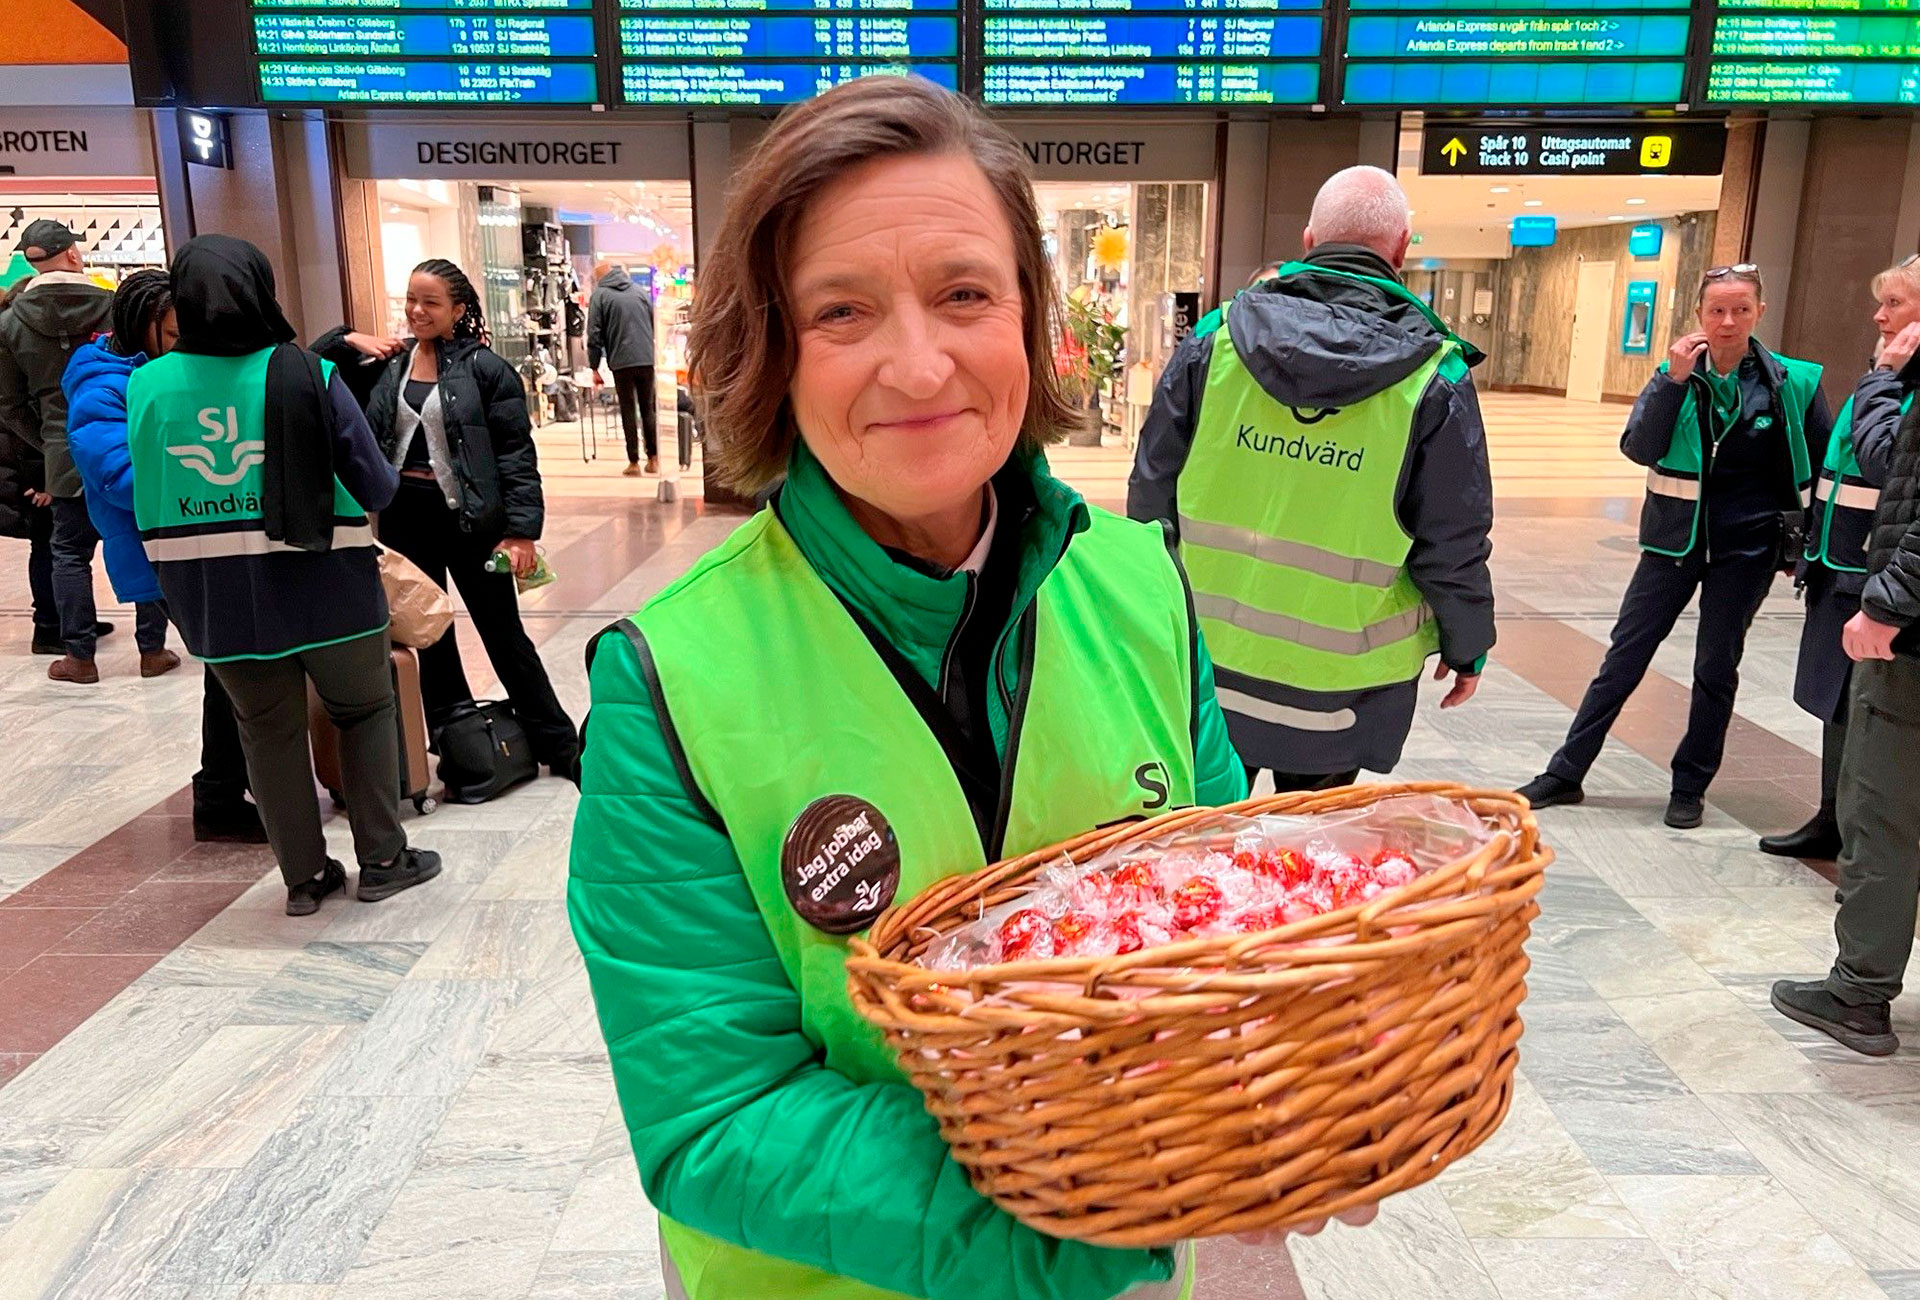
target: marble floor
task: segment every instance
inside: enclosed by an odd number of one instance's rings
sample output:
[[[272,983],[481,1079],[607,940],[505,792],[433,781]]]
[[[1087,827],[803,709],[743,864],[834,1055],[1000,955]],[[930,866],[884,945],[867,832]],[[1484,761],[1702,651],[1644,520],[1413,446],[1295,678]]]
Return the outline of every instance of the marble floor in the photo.
[[[653,1221],[635,1176],[564,902],[572,789],[544,780],[480,808],[446,807],[408,826],[448,862],[442,880],[379,905],[331,904],[314,918],[286,918],[272,862],[256,849],[197,855],[180,838],[178,794],[194,764],[199,668],[142,682],[126,634],[106,643],[98,688],[60,687],[27,652],[20,546],[0,542],[0,815],[0,1300],[660,1300]],[[1369,1229],[1337,1228],[1279,1251],[1212,1242],[1202,1247],[1199,1300],[1556,1300],[1560,1297],[1920,1300],[1920,999],[1895,1005],[1903,1053],[1870,1062],[1778,1018],[1765,1005],[1771,978],[1820,973],[1833,954],[1831,885],[1808,866],[1755,853],[1755,834],[1796,822],[1808,803],[1819,729],[1787,700],[1799,622],[1784,585],[1755,622],[1728,772],[1698,833],[1672,833],[1658,822],[1693,626],[1684,622],[1593,775],[1590,803],[1543,818],[1557,853],[1536,930],[1514,1113],[1488,1145],[1425,1188],[1391,1199]],[[1502,398],[1487,404],[1502,505],[1494,558],[1503,607],[1502,644],[1474,705],[1442,715],[1426,700],[1400,774],[1508,786],[1540,771],[1601,648],[1633,552],[1631,487],[1589,496],[1511,440],[1565,422],[1569,458],[1611,441],[1625,410]],[[563,580],[528,600],[529,626],[569,707],[584,708],[583,642],[661,587],[734,524],[689,499],[662,506],[645,487],[556,493],[548,545]],[[1123,451],[1063,452],[1061,469],[1102,501],[1124,490]],[[179,933],[116,924],[123,894],[163,899]],[[82,1014],[56,1015],[62,997],[84,997]]]

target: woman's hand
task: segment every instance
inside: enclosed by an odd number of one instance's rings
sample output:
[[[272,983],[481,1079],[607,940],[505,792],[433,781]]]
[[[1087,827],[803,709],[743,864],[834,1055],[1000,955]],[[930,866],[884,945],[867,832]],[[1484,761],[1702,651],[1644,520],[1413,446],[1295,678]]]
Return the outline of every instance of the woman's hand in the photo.
[[[1843,628],[1843,650],[1855,662],[1871,660],[1891,660],[1895,658],[1892,645],[1901,629],[1877,622],[1862,611],[1854,615]]]
[[[371,335],[357,332],[349,332],[344,337],[344,342],[367,357],[384,360],[390,358],[402,349],[404,343],[397,338]]]
[[[501,544],[501,548],[507,552],[512,564],[512,572],[516,578],[522,578],[530,575],[537,566],[538,560],[535,543],[528,539],[507,538]]]
[[[1443,681],[1451,674],[1457,678],[1440,705],[1443,710],[1455,708],[1465,704],[1474,697],[1480,682],[1480,674],[1456,673],[1441,661],[1433,675],[1435,681]]]
[[[1887,369],[1897,374],[1901,372],[1920,350],[1920,323],[1907,325],[1883,346],[1877,365],[1881,368]]]
[[[1674,342],[1669,352],[1669,376],[1676,382],[1684,383],[1690,378],[1698,358],[1702,355],[1708,344],[1708,335],[1703,331],[1696,331],[1682,336]]]
[[[1234,1239],[1245,1245],[1256,1247],[1282,1246],[1288,1236],[1315,1236],[1324,1229],[1330,1221],[1323,1218],[1286,1230],[1236,1234]],[[1378,1203],[1347,1210],[1335,1216],[1340,1222],[1356,1227],[1368,1226],[1378,1216]]]

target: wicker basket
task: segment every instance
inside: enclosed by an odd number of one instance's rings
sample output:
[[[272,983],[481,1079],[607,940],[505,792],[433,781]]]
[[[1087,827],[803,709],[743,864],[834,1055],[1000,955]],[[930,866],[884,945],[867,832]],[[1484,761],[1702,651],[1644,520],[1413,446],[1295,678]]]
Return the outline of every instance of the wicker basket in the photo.
[[[1184,1238],[1290,1227],[1424,1184],[1495,1131],[1509,1107],[1528,963],[1523,949],[1550,856],[1526,803],[1515,795],[1425,783],[1375,785],[1253,799],[1226,809],[1187,810],[1103,831],[943,882],[882,915],[846,961],[853,1004],[884,1032],[977,1189],[1026,1224],[1048,1234],[1117,1247],[1163,1246]],[[1020,893],[1033,874],[1068,850],[1079,858],[1186,827],[1221,813],[1312,813],[1358,808],[1396,794],[1428,794],[1462,802],[1499,830],[1487,846],[1375,901],[1261,934],[1198,939],[1110,958],[1030,960],[949,973],[912,965],[935,938]]]

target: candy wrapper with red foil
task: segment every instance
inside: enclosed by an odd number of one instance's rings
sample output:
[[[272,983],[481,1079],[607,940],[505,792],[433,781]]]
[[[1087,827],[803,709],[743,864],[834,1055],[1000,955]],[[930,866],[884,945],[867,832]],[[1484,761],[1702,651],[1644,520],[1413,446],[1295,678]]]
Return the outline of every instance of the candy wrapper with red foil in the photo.
[[[1364,905],[1484,846],[1491,829],[1458,802],[1422,795],[1398,795],[1362,808],[1317,815],[1244,817],[1224,814],[1169,834],[1082,861],[1063,857],[1036,875],[1032,889],[940,939],[925,954],[921,964],[937,970],[964,970],[1005,962],[1121,955],[1191,938],[1264,932],[1331,911]]]

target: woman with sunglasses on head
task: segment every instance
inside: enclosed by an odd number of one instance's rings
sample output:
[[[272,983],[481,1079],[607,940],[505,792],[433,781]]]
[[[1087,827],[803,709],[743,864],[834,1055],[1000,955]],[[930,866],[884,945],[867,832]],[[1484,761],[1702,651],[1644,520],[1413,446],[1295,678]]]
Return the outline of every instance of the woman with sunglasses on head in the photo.
[[[1920,254],[1874,276],[1871,289],[1878,305],[1873,319],[1879,333],[1874,362],[1840,411],[1818,473],[1798,580],[1805,588],[1806,613],[1794,687],[1794,702],[1824,723],[1820,806],[1812,819],[1795,831],[1761,839],[1761,851],[1780,856],[1833,861],[1843,848],[1837,815],[1837,791],[1846,736],[1853,661],[1842,646],[1847,621],[1859,613],[1868,571],[1867,543],[1901,419],[1911,405],[1920,370],[1911,364],[1920,347]]]
[[[455,583],[538,761],[568,780],[576,775],[579,741],[519,616],[515,578],[533,572],[544,519],[543,491],[522,381],[511,365],[488,346],[481,304],[470,279],[452,262],[431,258],[414,268],[407,291],[406,317],[413,336],[391,360],[367,402],[368,421],[401,479],[399,493],[379,520],[380,540],[415,563],[440,586]],[[449,634],[420,653],[423,698],[430,724],[437,725],[471,696],[456,640]],[[496,572],[488,562],[503,550],[511,560],[512,574]]]
[[[1664,822],[1675,829],[1692,829],[1703,822],[1705,793],[1719,767],[1733,710],[1746,633],[1782,565],[1798,561],[1798,544],[1785,551],[1807,506],[1815,462],[1829,444],[1832,420],[1819,388],[1821,366],[1773,353],[1752,337],[1767,308],[1758,267],[1741,263],[1706,271],[1695,299],[1699,330],[1679,337],[1637,401],[1622,438],[1622,452],[1650,470],[1639,529],[1642,557],[1628,586],[1600,673],[1589,687],[1565,742],[1543,774],[1520,789],[1536,808],[1582,802],[1584,777],[1599,755],[1611,727],[1697,590],[1700,606],[1689,726],[1674,756],[1672,792]]]

